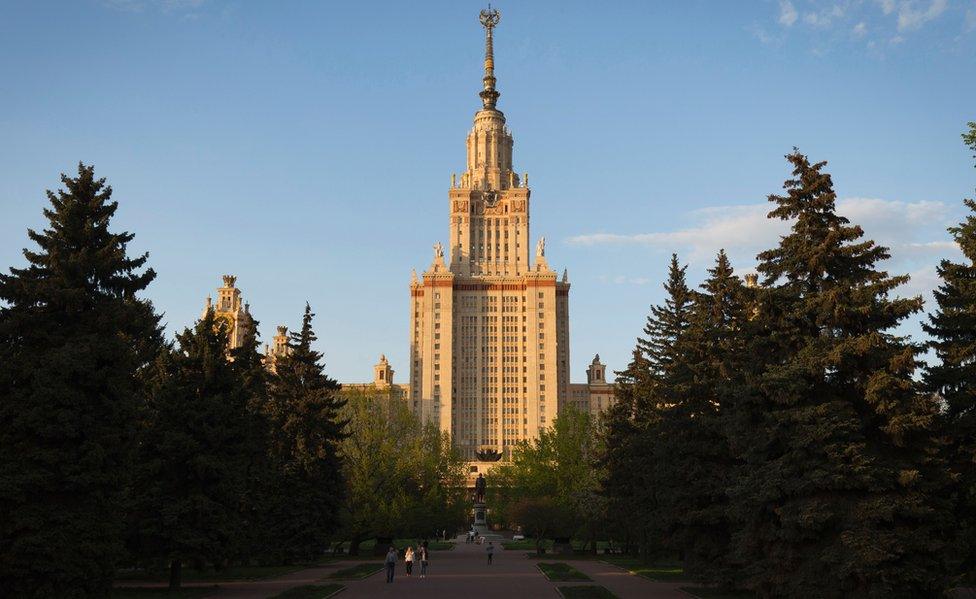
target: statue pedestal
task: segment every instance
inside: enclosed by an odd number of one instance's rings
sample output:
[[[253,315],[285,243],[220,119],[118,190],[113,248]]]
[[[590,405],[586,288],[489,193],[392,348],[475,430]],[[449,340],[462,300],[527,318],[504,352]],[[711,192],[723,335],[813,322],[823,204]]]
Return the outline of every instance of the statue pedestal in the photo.
[[[483,502],[475,502],[472,512],[473,516],[473,522],[472,527],[477,533],[482,534],[488,531],[487,518],[486,520],[487,513],[486,504]]]

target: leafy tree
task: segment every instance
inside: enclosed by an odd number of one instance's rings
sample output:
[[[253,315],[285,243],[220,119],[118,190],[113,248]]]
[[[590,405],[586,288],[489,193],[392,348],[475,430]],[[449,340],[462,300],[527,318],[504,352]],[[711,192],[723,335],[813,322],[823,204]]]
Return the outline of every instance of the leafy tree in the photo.
[[[312,326],[313,313],[307,303],[300,331],[291,335],[288,352],[278,360],[270,384],[269,400],[266,409],[272,428],[270,458],[274,473],[266,507],[267,529],[270,536],[267,547],[280,561],[310,560],[321,554],[338,528],[340,507],[345,499],[340,451],[345,423],[338,415],[346,402],[339,395],[340,384],[323,373],[322,354],[311,347],[316,338]]]
[[[560,411],[551,428],[541,432],[537,441],[518,443],[512,453],[511,462],[496,467],[489,475],[490,505],[507,521],[520,524],[517,507],[522,500],[550,498],[562,512],[572,514],[563,527],[552,532],[567,537],[578,534],[593,543],[605,519],[606,503],[600,492],[600,482],[604,472],[597,465],[602,449],[603,436],[598,422],[587,413],[568,407]]]
[[[674,341],[669,359],[660,379],[660,393],[664,400],[659,407],[659,424],[652,430],[656,438],[651,466],[659,472],[657,479],[663,481],[658,494],[667,543],[683,556],[686,573],[701,580],[721,582],[725,587],[732,586],[733,569],[726,561],[731,533],[727,515],[728,500],[726,492],[734,462],[725,429],[725,420],[731,404],[738,374],[743,342],[740,332],[745,316],[742,285],[724,252],[720,252],[700,292],[695,294],[688,325]]]
[[[371,538],[391,539],[400,536],[433,535],[444,529],[454,530],[465,521],[468,505],[465,488],[464,462],[449,438],[432,425],[422,425],[401,399],[384,394],[357,391],[345,394],[348,400],[341,416],[348,421],[348,437],[342,441],[343,474],[346,485],[346,499],[342,511],[342,538],[351,541],[350,553],[356,554],[361,541]]]
[[[511,517],[522,526],[524,532],[535,540],[537,554],[544,554],[544,541],[549,538],[560,538],[570,536],[572,523],[576,514],[565,504],[552,497],[544,496],[519,499],[511,507]]]
[[[0,275],[0,512],[0,586],[9,597],[70,597],[106,595],[122,550],[123,524],[121,515],[140,390],[139,372],[151,361],[161,342],[161,332],[151,304],[137,296],[156,277],[152,269],[144,269],[148,256],[129,257],[127,250],[133,234],[112,232],[108,226],[118,207],[104,179],[95,179],[93,167],[79,164],[77,178],[60,177],[65,189],[47,193],[51,207],[44,209],[49,228],[27,233],[39,249],[23,251],[29,265]]]
[[[965,198],[964,203],[972,211],[963,222],[949,230],[967,260],[959,263],[943,259],[937,270],[942,283],[934,292],[937,308],[923,328],[934,340],[930,343],[938,361],[925,369],[924,383],[929,392],[938,394],[946,404],[942,419],[949,441],[946,451],[949,469],[954,479],[954,518],[957,525],[956,543],[949,553],[954,572],[971,573],[976,567],[976,201]],[[969,132],[963,135],[964,142],[976,153],[976,123],[969,123]]]
[[[141,557],[165,560],[170,566],[170,587],[180,587],[182,565],[188,562],[200,567],[208,563],[220,566],[231,556],[242,530],[240,504],[246,488],[251,424],[247,411],[248,391],[237,366],[227,359],[227,332],[217,322],[209,309],[193,330],[186,329],[176,337],[177,347],[160,355],[157,361],[140,441],[137,489],[133,499],[134,543]]]
[[[764,596],[872,597],[933,596],[940,590],[940,493],[942,482],[933,434],[936,405],[929,397],[918,393],[912,377],[919,349],[889,331],[921,308],[921,298],[890,298],[888,294],[908,279],[878,270],[877,263],[888,258],[888,250],[864,239],[862,229],[836,213],[832,177],[823,171],[824,163],[811,164],[798,150],[786,157],[793,166],[793,177],[784,184],[787,194],[768,197],[776,205],[769,217],[795,221],[778,247],[759,254],[764,287],[757,295],[754,314],[745,333],[751,362],[743,367],[748,387],[737,401],[736,409],[743,412],[732,438],[745,465],[737,471],[731,499],[736,525],[734,553],[741,559],[748,584]]]

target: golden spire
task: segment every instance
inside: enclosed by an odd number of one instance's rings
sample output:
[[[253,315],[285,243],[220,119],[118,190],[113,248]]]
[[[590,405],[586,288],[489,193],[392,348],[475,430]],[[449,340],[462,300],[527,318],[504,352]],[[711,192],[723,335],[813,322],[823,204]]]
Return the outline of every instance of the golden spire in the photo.
[[[491,8],[490,3],[487,9],[480,11],[479,19],[486,32],[486,44],[485,61],[484,65],[485,73],[483,80],[483,89],[479,94],[483,102],[484,109],[489,110],[494,110],[498,98],[500,94],[495,88],[496,80],[494,76],[493,45],[493,29],[498,23],[500,19],[500,14],[498,10]]]

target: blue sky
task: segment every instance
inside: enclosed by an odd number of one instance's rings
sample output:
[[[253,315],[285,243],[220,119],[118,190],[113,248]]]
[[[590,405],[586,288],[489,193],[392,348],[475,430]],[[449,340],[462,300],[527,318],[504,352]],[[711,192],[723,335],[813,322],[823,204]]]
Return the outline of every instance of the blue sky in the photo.
[[[147,251],[159,277],[148,291],[171,330],[192,324],[223,273],[234,273],[267,341],[278,323],[296,326],[305,301],[311,301],[328,370],[342,381],[368,381],[382,351],[406,381],[409,271],[429,266],[433,241],[447,242],[449,175],[464,168],[464,138],[478,105],[483,37],[477,17],[481,2],[249,2],[221,0],[77,0],[5,3],[0,32],[0,266],[21,265],[27,227],[42,227],[43,192],[82,159],[112,183],[120,208],[114,225],[135,232],[134,251]],[[756,252],[775,244],[780,227],[765,220],[766,201],[789,174],[783,156],[795,145],[816,160],[828,159],[843,212],[892,249],[890,271],[914,275],[906,293],[924,293],[935,284],[934,267],[941,256],[958,254],[943,229],[962,217],[961,198],[973,195],[976,169],[959,136],[976,111],[976,0],[685,2],[561,2],[498,2],[503,17],[496,35],[496,72],[503,110],[515,137],[515,168],[531,174],[533,236],[546,235],[549,263],[571,275],[572,379],[585,380],[585,365],[597,351],[613,370],[623,366],[650,305],[661,300],[660,284],[670,252],[677,250],[697,282],[719,247],[726,247],[740,272],[751,270]]]

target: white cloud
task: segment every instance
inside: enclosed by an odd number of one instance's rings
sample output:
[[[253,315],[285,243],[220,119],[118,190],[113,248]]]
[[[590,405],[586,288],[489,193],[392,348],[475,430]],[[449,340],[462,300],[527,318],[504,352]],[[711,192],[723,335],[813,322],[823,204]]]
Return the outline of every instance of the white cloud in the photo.
[[[779,23],[784,26],[789,27],[795,23],[798,17],[798,13],[790,0],[780,0],[780,8]]]
[[[852,32],[856,37],[862,37],[867,33],[867,28],[865,22],[861,21],[853,27]]]
[[[976,4],[974,4],[972,8],[967,9],[965,16],[964,29],[967,33],[976,30]]]
[[[818,11],[808,12],[803,16],[806,23],[815,27],[828,27],[836,20],[844,16],[845,12],[844,7],[838,4],[835,4],[830,7]]]
[[[747,271],[754,266],[756,255],[761,251],[777,246],[780,236],[789,232],[790,222],[766,218],[772,204],[750,204],[699,209],[688,214],[692,226],[674,230],[631,234],[609,233],[591,233],[571,237],[567,243],[579,246],[629,245],[641,246],[666,252],[677,251],[682,259],[698,266],[710,263],[720,248],[727,252],[738,270]],[[902,296],[927,294],[934,286],[934,266],[941,257],[957,258],[962,254],[944,229],[958,219],[949,205],[936,201],[905,202],[872,198],[851,197],[838,200],[837,212],[863,228],[865,237],[889,248],[892,258],[885,266],[893,274],[912,273],[912,281],[899,291]],[[647,284],[647,280],[620,276],[605,280],[618,284]]]
[[[633,244],[668,249],[680,249],[685,252],[690,252],[690,258],[697,261],[709,259],[721,248],[758,249],[775,245],[780,235],[788,231],[788,225],[779,221],[771,221],[765,217],[771,206],[759,204],[700,209],[691,213],[691,217],[697,224],[691,227],[674,231],[631,234],[597,233],[579,235],[569,239],[570,244],[587,246],[613,244]]]
[[[896,295],[902,297],[909,297],[922,296],[925,301],[927,306],[931,309],[932,295],[932,291],[938,287],[940,282],[935,265],[930,265],[908,273],[910,280],[897,289]]]
[[[948,5],[946,0],[931,0],[926,7],[919,2],[914,0],[904,0],[898,4],[897,17],[897,25],[899,31],[905,31],[917,29],[926,23],[940,16],[946,9]]]

